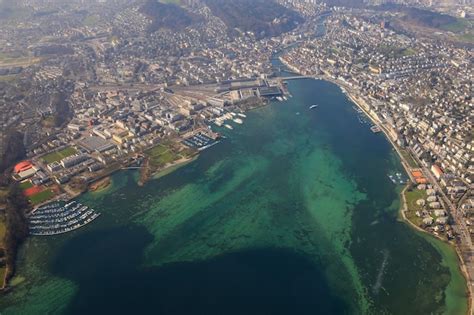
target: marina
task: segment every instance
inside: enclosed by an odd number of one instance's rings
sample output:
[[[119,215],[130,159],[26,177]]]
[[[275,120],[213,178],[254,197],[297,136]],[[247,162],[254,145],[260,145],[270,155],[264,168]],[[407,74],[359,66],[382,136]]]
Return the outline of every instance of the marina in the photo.
[[[277,96],[276,99],[277,100],[280,102],[287,101],[288,99],[288,97],[284,96]]]
[[[75,201],[72,201],[63,205],[62,203],[56,202],[48,204],[36,209],[29,218],[30,233],[31,235],[44,236],[62,234],[75,230],[95,220],[99,215],[101,214],[92,209]]]
[[[243,124],[243,119],[241,118],[246,118],[246,114],[240,113],[229,112],[225,114],[215,119],[214,118],[214,123],[219,127],[223,126],[229,129],[233,129],[231,125],[225,123],[228,119],[238,124]]]
[[[186,146],[198,149],[200,151],[204,150],[218,143],[217,138],[214,139],[208,135],[202,132],[199,132],[184,140],[183,142]]]

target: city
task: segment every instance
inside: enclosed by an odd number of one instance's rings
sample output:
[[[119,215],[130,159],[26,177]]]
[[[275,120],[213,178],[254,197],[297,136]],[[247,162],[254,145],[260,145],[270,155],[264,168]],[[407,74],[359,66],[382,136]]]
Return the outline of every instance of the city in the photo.
[[[98,217],[93,208],[73,206],[83,212],[70,216],[71,206],[56,206],[55,202],[70,202],[89,191],[102,190],[112,184],[111,176],[120,170],[137,169],[140,187],[165,170],[189,165],[203,152],[226,138],[223,133],[246,127],[247,112],[275,102],[284,102],[293,96],[288,87],[290,80],[306,78],[333,82],[356,105],[355,110],[362,120],[369,119],[372,133],[384,133],[398,155],[408,178],[405,183],[400,174],[388,176],[393,183],[401,186],[401,216],[417,229],[454,245],[459,256],[471,300],[474,275],[473,245],[474,203],[473,59],[474,7],[468,1],[439,7],[432,1],[369,1],[347,6],[338,2],[321,3],[313,0],[277,0],[269,10],[263,0],[252,3],[242,0],[242,10],[250,10],[245,19],[235,20],[239,5],[223,5],[217,0],[150,1],[73,1],[66,5],[60,1],[19,0],[8,18],[0,19],[0,113],[2,162],[0,166],[5,175],[0,188],[0,209],[4,218],[10,207],[9,186],[11,180],[28,203],[24,220],[43,214],[64,212],[64,218],[75,219],[85,213],[74,226],[78,228]],[[3,245],[3,288],[7,290],[14,268],[8,252],[18,248]],[[64,228],[54,224],[50,232],[56,234],[73,230],[69,222]],[[441,21],[439,26],[425,21]]]

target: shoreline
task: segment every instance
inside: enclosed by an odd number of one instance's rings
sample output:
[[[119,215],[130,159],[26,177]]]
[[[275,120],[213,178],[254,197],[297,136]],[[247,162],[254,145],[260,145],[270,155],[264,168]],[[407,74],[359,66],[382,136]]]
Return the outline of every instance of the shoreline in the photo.
[[[401,214],[403,221],[416,231],[424,233],[424,235],[433,237],[436,239],[441,241],[451,247],[456,253],[458,264],[458,268],[464,279],[467,291],[466,290],[467,308],[467,314],[473,314],[474,300],[474,294],[472,289],[469,284],[470,282],[470,277],[467,271],[467,267],[457,244],[454,244],[422,229],[406,218],[404,206],[406,206],[405,197],[404,193],[408,187],[407,183],[399,196],[400,200],[403,204],[400,205],[399,214]],[[325,75],[311,75],[312,78],[316,80],[323,80],[337,85],[348,98],[351,102],[355,104],[374,125],[378,126],[383,133],[385,138],[389,141],[393,149],[396,151],[402,165],[411,181],[413,181],[412,175],[410,171],[409,164],[405,161],[405,157],[401,153],[397,145],[390,137],[387,131],[383,125],[373,117],[369,113],[359,99],[359,96],[352,91],[352,88],[335,79],[329,77]],[[294,67],[281,57],[279,59],[283,65],[299,75],[303,76],[296,67]],[[286,79],[282,78],[282,82]]]
[[[102,178],[95,181],[89,184],[88,191],[91,192],[98,192],[104,190],[110,186],[111,184],[111,177],[109,176]]]
[[[200,154],[196,154],[196,155],[189,157],[180,159],[168,164],[162,168],[153,172],[152,173],[150,177],[152,179],[158,179],[169,174],[170,174],[176,170],[192,162],[198,158]]]
[[[467,314],[473,314],[473,301],[474,297],[472,289],[469,285],[469,275],[467,272],[467,267],[463,259],[458,246],[422,229],[406,218],[405,212],[406,210],[406,200],[404,194],[409,185],[405,185],[405,187],[400,194],[401,201],[404,203],[400,206],[399,213],[402,214],[403,221],[416,231],[424,233],[429,236],[433,237],[452,247],[456,253],[458,261],[458,267],[464,278],[467,290],[466,297],[468,306],[467,309]],[[362,110],[366,117],[368,117],[374,124],[378,126],[383,133],[386,139],[391,143],[392,147],[397,153],[400,159],[401,163],[411,180],[411,173],[403,155],[399,152],[398,147],[389,136],[384,126],[373,118],[360,103],[358,96],[354,95],[350,88],[335,80],[321,76],[315,76],[315,78],[324,80],[335,84],[341,88],[352,102],[359,108]]]
[[[441,242],[447,245],[454,250],[458,262],[457,266],[465,281],[466,285],[466,289],[467,309],[466,314],[472,314],[472,294],[468,284],[468,279],[469,277],[467,271],[466,266],[458,249],[458,246],[434,234],[428,232],[415,224],[406,217],[406,213],[408,210],[405,193],[408,188],[408,185],[405,186],[399,195],[402,202],[399,209],[399,213],[403,222],[416,231],[423,234],[425,236]]]
[[[184,157],[167,164],[155,170],[151,170],[149,165],[144,165],[140,171],[140,177],[137,183],[137,185],[141,187],[145,185],[150,179],[156,179],[171,173],[181,167],[193,161],[199,157],[199,154],[196,154],[190,157]]]

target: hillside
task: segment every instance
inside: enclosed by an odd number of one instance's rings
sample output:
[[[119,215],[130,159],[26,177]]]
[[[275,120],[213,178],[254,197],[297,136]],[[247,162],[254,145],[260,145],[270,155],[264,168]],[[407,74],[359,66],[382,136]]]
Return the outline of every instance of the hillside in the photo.
[[[448,15],[421,9],[415,8],[405,8],[403,11],[405,14],[403,21],[419,26],[433,28],[438,28],[442,29],[446,27],[457,23],[457,19],[454,17]]]
[[[170,29],[179,31],[195,23],[199,23],[201,21],[201,17],[190,12],[174,3],[163,3],[156,0],[149,0],[141,7],[140,11],[152,19],[152,23],[147,31],[154,32],[161,29]]]
[[[290,31],[296,27],[299,23],[303,22],[303,18],[297,13],[280,5],[272,0],[235,0],[231,1],[225,0],[204,0],[213,13],[213,14],[222,19],[229,29],[238,29],[245,32],[253,32],[257,38],[276,36],[282,33]]]

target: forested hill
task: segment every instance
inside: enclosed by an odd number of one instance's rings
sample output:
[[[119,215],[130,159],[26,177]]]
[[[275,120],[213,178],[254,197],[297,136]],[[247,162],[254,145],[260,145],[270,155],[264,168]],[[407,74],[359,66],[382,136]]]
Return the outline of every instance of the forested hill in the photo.
[[[257,38],[276,36],[282,33],[290,31],[295,28],[298,24],[303,22],[303,18],[296,12],[284,7],[272,0],[206,0],[204,1],[211,10],[215,16],[219,17],[230,29],[238,29],[244,32],[253,32]]]
[[[157,0],[149,0],[142,6],[140,11],[152,19],[152,23],[148,30],[150,32],[154,32],[160,29],[166,28],[179,31],[193,24],[201,21],[201,17],[192,13],[176,4],[171,3],[169,4],[162,3]]]
[[[442,27],[446,25],[452,24],[457,22],[457,19],[453,17],[448,15],[430,11],[416,8],[408,7],[410,8],[404,8],[403,12],[405,13],[403,20],[409,23],[412,23],[416,25],[433,28],[438,28]]]

